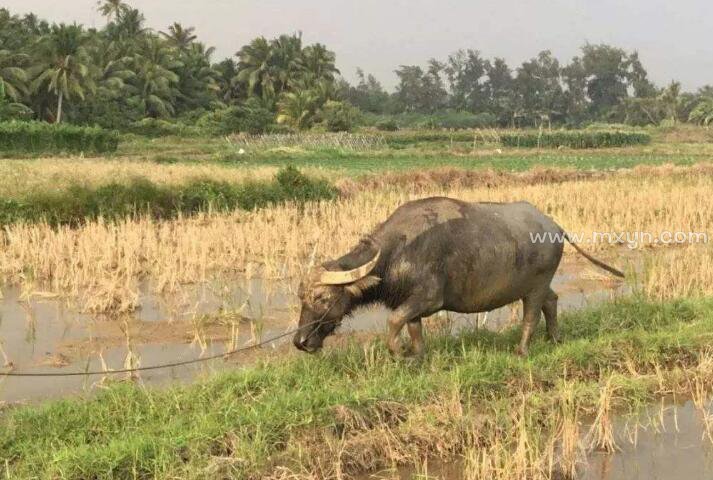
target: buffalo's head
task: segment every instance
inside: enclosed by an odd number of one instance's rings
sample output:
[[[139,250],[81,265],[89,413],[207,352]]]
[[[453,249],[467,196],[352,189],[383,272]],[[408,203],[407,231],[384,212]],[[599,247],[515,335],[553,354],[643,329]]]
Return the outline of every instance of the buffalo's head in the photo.
[[[323,267],[313,270],[301,283],[298,291],[301,302],[301,311],[298,329],[293,339],[293,343],[298,349],[311,353],[315,352],[321,348],[326,337],[332,334],[344,316],[350,313],[356,300],[362,297],[364,291],[378,284],[380,280],[377,276],[370,275],[379,260],[380,252],[378,251],[371,260],[357,268],[346,271],[339,271],[327,270]]]

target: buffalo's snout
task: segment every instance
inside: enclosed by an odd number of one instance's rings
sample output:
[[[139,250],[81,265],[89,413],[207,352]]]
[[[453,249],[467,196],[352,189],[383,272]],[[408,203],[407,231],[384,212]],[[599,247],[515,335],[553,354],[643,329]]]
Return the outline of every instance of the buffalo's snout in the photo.
[[[309,345],[309,337],[298,331],[293,338],[293,343],[297,349],[309,353],[314,353],[319,349]]]

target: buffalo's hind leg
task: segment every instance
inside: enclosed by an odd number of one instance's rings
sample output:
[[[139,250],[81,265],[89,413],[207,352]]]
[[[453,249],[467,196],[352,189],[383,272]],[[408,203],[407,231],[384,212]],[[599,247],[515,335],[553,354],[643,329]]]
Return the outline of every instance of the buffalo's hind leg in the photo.
[[[557,313],[558,297],[556,293],[551,289],[550,289],[542,308],[545,318],[547,331],[549,339],[554,343],[560,343],[558,329]]]
[[[516,350],[516,354],[523,356],[527,355],[531,337],[538,324],[545,299],[548,293],[548,291],[542,292],[531,292],[528,296],[523,298],[523,322],[521,342]]]

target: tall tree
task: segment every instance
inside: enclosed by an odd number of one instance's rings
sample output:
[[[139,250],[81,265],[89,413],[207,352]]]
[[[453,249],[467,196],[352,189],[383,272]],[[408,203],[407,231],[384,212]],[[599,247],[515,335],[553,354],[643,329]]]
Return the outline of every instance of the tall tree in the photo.
[[[30,56],[23,53],[14,53],[7,50],[0,50],[0,82],[3,86],[5,96],[16,102],[21,100],[28,92],[28,76],[25,67],[29,64]]]
[[[459,110],[469,111],[475,113],[482,112],[488,108],[489,98],[485,76],[489,67],[487,60],[483,59],[477,50],[467,49],[469,50],[459,50],[448,57],[445,70],[449,83],[451,94],[451,106]]]
[[[263,37],[258,37],[242,48],[237,54],[239,59],[237,79],[246,85],[249,95],[256,95],[266,99],[274,99],[277,93],[277,85],[278,81],[273,63],[273,50],[269,41]]]
[[[180,23],[175,22],[168,27],[168,32],[160,32],[161,35],[167,40],[169,44],[181,51],[185,51],[198,37],[194,34],[196,28],[192,27],[184,28]]]
[[[564,111],[564,97],[560,77],[561,73],[558,60],[554,58],[548,49],[539,53],[537,57],[523,63],[518,69],[515,83],[520,101],[520,107],[531,123],[546,122],[551,126],[551,122],[562,118]]]
[[[655,97],[657,93],[657,89],[648,78],[648,74],[639,58],[638,52],[634,51],[629,55],[627,63],[628,77],[629,83],[633,89],[634,97],[641,98]]]
[[[516,107],[515,100],[514,84],[512,73],[505,60],[501,58],[495,58],[492,62],[488,62],[486,66],[487,80],[485,88],[489,95],[489,106],[488,110],[496,116],[499,125],[504,126],[511,122]]]
[[[587,93],[590,100],[592,112],[595,116],[603,117],[624,100],[628,95],[627,91],[629,74],[628,69],[628,59],[626,53],[621,49],[602,44],[598,45],[586,44],[582,49],[582,63],[587,76]]]
[[[130,7],[125,3],[121,0],[101,0],[97,2],[97,9],[99,13],[111,21],[118,22],[118,21],[122,14],[126,12]]]
[[[71,25],[60,24],[53,27],[51,34],[43,37],[38,49],[41,61],[32,69],[37,73],[32,83],[32,91],[37,91],[44,89],[57,97],[57,103],[55,121],[60,124],[62,118],[63,104],[64,100],[77,99],[84,100],[87,93],[93,91],[95,86],[88,67],[89,56],[85,47],[88,37],[81,27],[75,24]]]
[[[335,64],[336,60],[335,54],[327,49],[324,45],[317,43],[305,47],[298,58],[298,62],[299,68],[315,82],[334,82],[335,76],[340,73]]]
[[[173,49],[158,37],[147,37],[142,41],[139,52],[134,59],[133,69],[137,73],[134,82],[134,92],[129,101],[145,115],[152,117],[167,117],[175,114],[175,101],[180,92],[176,89],[180,79],[175,71],[183,65],[178,61]]]
[[[384,89],[380,82],[371,74],[366,75],[362,69],[357,68],[357,78],[358,82],[356,86],[351,86],[346,80],[342,79],[339,84],[339,96],[343,99],[356,106],[362,111],[374,113],[385,113],[390,106],[390,96]]]
[[[666,113],[666,118],[675,123],[678,121],[678,110],[680,105],[681,87],[680,82],[673,81],[659,94],[659,99]]]
[[[575,57],[568,65],[562,68],[562,79],[565,87],[564,98],[567,123],[578,125],[585,121],[588,116],[589,104],[589,100],[587,96],[588,76],[581,58]]]

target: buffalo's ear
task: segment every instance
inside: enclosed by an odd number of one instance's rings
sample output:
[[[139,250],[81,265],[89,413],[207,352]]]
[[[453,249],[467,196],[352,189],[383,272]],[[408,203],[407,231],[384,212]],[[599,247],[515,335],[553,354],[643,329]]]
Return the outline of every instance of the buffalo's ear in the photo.
[[[371,275],[369,275],[345,286],[345,290],[354,298],[361,298],[364,292],[369,289],[379,284],[381,280],[381,278]]]

